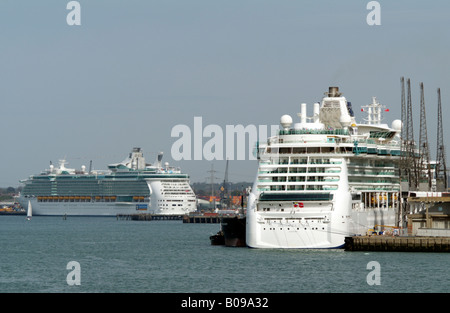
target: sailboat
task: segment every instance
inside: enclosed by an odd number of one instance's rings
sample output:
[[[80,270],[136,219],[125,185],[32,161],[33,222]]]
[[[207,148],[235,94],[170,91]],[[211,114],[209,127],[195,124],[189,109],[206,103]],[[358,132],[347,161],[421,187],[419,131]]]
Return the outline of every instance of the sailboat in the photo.
[[[32,208],[31,203],[32,202],[28,201],[28,205],[27,216],[27,220],[31,220],[32,214]]]

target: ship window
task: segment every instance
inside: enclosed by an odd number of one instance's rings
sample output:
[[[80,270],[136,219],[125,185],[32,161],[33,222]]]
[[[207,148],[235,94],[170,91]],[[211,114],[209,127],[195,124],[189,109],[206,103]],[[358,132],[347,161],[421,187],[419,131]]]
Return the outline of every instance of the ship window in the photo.
[[[306,153],[306,148],[293,148],[293,153],[296,154],[302,154]]]
[[[288,164],[288,158],[280,158],[279,160],[279,164]]]

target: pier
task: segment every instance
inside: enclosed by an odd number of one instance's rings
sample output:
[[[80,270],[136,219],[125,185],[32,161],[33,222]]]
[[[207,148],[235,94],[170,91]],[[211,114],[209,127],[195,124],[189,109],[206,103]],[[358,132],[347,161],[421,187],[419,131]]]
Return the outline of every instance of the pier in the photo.
[[[0,210],[0,215],[26,215],[26,212],[24,211],[14,211]]]
[[[216,213],[193,214],[185,215],[163,215],[144,213],[137,214],[117,214],[116,216],[117,220],[129,220],[144,221],[167,220],[181,220],[185,223],[207,224],[214,223],[220,223],[223,216]]]
[[[410,192],[407,199],[407,203],[410,211],[407,217],[407,235],[396,236],[384,235],[360,236],[346,237],[344,247],[346,251],[387,251],[410,252],[450,252],[450,193],[444,192],[418,192]]]
[[[183,217],[183,223],[220,223],[221,219],[219,215],[217,214],[203,214],[199,215],[187,215]]]
[[[430,237],[408,236],[385,236],[382,235],[378,236],[362,236],[346,237],[344,247],[345,251],[374,251],[407,252],[450,252],[450,237]]]
[[[117,214],[116,216],[117,220],[132,220],[143,221],[162,220],[179,220],[183,219],[183,215],[162,215],[154,214],[143,213],[139,214]]]

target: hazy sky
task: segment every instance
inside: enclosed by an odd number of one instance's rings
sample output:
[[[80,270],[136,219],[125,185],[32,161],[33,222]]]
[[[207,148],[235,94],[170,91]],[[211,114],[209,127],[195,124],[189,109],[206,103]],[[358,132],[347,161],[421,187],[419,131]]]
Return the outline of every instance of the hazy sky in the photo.
[[[232,0],[162,0],[146,1],[81,0],[81,26],[69,26],[66,21],[68,0],[25,1],[21,0],[0,0],[0,91],[1,121],[0,186],[19,186],[18,181],[47,168],[50,162],[66,157],[70,167],[79,168],[92,160],[94,169],[106,169],[107,164],[123,160],[134,147],[142,147],[148,162],[153,162],[158,151],[165,151],[164,160],[179,166],[190,175],[193,182],[204,182],[213,162],[218,180],[223,180],[225,161],[172,161],[170,150],[177,138],[170,137],[174,125],[183,124],[193,128],[194,116],[202,117],[203,125],[277,125],[282,114],[290,114],[296,122],[301,102],[311,103],[319,101],[329,86],[338,86],[352,104],[358,120],[363,118],[360,106],[368,104],[374,95],[391,110],[384,118],[388,124],[400,117],[400,76],[411,77],[415,112],[414,127],[418,141],[419,121],[419,83],[424,82],[427,111],[427,123],[432,159],[436,152],[436,88],[441,87],[447,153],[450,148],[450,126],[445,121],[450,113],[450,1],[381,1],[381,25],[369,26],[366,21],[368,1]],[[257,168],[257,161],[230,161],[229,177],[231,181],[253,181]]]

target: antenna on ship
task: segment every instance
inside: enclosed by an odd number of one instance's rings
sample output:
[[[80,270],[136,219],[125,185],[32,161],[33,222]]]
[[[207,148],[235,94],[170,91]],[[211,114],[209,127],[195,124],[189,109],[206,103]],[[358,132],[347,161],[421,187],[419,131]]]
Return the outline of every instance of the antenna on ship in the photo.
[[[372,97],[372,103],[368,105],[364,106],[362,106],[362,110],[361,111],[367,112],[367,118],[364,120],[370,125],[377,125],[381,123],[382,119],[382,114],[383,108],[385,112],[389,111],[389,109],[385,109],[385,105],[380,104],[377,100],[376,97]]]

